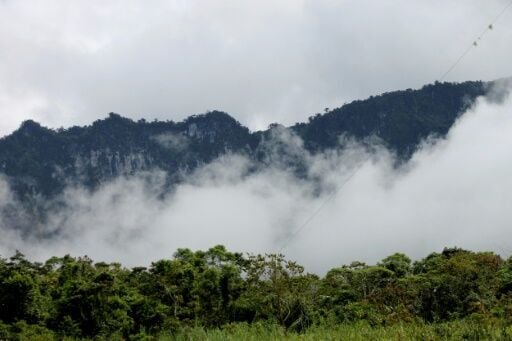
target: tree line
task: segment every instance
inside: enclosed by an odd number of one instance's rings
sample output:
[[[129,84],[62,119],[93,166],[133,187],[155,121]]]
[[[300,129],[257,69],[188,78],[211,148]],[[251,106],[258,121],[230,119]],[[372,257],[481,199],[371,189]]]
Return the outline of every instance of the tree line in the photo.
[[[128,339],[167,333],[171,335],[189,327],[198,326],[214,329],[230,324],[269,321],[291,332],[303,332],[312,327],[324,324],[346,324],[364,322],[371,326],[384,326],[399,323],[434,323],[465,319],[512,321],[512,259],[504,259],[491,252],[474,252],[457,248],[448,248],[414,262],[404,254],[394,253],[374,265],[356,262],[331,269],[323,278],[306,272],[304,267],[278,254],[254,255],[231,252],[221,245],[205,251],[178,250],[171,259],[158,260],[147,267],[126,268],[117,263],[94,262],[88,257],[54,257],[43,263],[29,261],[19,252],[7,259],[0,258],[0,339],[11,339],[22,333],[46,334],[60,337],[87,338],[117,336]]]

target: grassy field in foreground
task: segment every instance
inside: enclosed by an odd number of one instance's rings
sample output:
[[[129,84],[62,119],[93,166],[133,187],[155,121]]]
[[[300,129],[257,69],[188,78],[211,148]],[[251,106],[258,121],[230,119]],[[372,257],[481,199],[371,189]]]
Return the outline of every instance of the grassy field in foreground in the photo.
[[[190,341],[203,340],[214,341],[237,340],[259,341],[270,340],[375,340],[512,340],[512,325],[501,321],[495,321],[482,323],[469,320],[461,320],[452,322],[433,324],[418,324],[412,323],[373,327],[365,323],[344,324],[332,326],[311,327],[305,333],[291,333],[276,325],[259,322],[251,324],[241,323],[228,325],[220,329],[205,329],[201,327],[186,328],[175,334],[161,333],[157,336],[150,336],[142,334],[135,335],[125,338],[120,335],[98,336],[93,340],[164,340]],[[72,338],[59,336],[53,332],[35,327],[37,328],[26,328],[12,340],[29,341],[63,340],[70,341],[76,339]],[[90,340],[81,338],[77,340]],[[4,340],[1,336],[0,340]]]
[[[201,328],[191,329],[181,334],[174,336],[160,337],[161,340],[209,340],[213,341],[228,340],[345,340],[512,340],[512,326],[508,325],[478,324],[468,321],[458,321],[454,322],[428,325],[424,324],[400,324],[384,327],[372,327],[366,324],[341,325],[333,327],[324,327],[312,328],[302,334],[292,333],[286,333],[284,329],[278,327],[261,324],[247,325],[243,324],[231,325],[221,330],[205,330]]]

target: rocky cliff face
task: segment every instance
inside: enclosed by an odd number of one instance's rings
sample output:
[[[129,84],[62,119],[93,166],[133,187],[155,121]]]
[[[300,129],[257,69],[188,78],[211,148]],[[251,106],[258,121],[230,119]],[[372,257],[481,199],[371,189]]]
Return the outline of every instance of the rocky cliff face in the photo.
[[[132,175],[142,171],[160,169],[167,173],[169,186],[180,180],[180,176],[227,153],[241,153],[261,163],[275,162],[276,156],[268,157],[268,143],[273,143],[272,135],[276,128],[258,132],[251,132],[226,113],[216,111],[192,116],[181,122],[148,122],[142,119],[136,122],[113,113],[89,126],[55,130],[48,129],[33,121],[25,121],[18,130],[0,140],[0,173],[7,178],[18,197],[22,199],[35,195],[50,197],[60,193],[68,184],[78,184],[93,189],[100,184],[116,177]],[[356,101],[323,114],[312,116],[308,122],[279,128],[292,136],[302,139],[305,148],[313,153],[337,147],[340,136],[347,136],[359,139],[375,137],[402,158],[407,159],[421,140],[430,135],[445,135],[456,119],[477,97],[485,94],[489,84],[480,82],[467,82],[462,84],[439,83],[416,90],[398,91],[360,101]]]

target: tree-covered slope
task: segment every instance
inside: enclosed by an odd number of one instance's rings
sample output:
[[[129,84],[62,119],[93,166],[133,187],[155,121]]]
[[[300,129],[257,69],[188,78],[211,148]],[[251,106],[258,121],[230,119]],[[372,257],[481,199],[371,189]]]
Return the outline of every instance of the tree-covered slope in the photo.
[[[149,170],[158,168],[168,172],[171,177],[187,171],[210,161],[229,150],[235,152],[247,149],[254,139],[247,128],[243,127],[226,113],[212,112],[204,115],[192,116],[182,122],[147,122],[143,119],[136,122],[112,113],[105,119],[96,121],[90,126],[69,128],[55,131],[42,127],[37,122],[27,121],[14,133],[0,140],[0,170],[7,176],[16,192],[22,194],[40,193],[44,195],[52,195],[58,193],[68,184],[80,184],[93,188],[100,183],[120,175],[130,175],[140,171]]]
[[[323,115],[318,114],[310,119],[308,123],[297,124],[291,128],[300,134],[309,148],[322,150],[327,147],[332,147],[336,145],[339,137],[342,133],[361,139],[373,136],[379,137],[389,148],[403,156],[409,156],[421,140],[432,134],[441,136],[447,133],[460,113],[470,106],[474,99],[485,94],[489,84],[481,82],[466,82],[461,84],[449,83],[437,83],[433,85],[428,85],[419,90],[407,90],[388,93],[364,100],[358,100],[331,111]]]
[[[185,174],[225,153],[241,153],[260,161],[266,158],[260,154],[265,152],[261,145],[270,131],[251,132],[226,113],[216,111],[192,116],[181,122],[165,121],[148,122],[144,120],[134,121],[112,113],[105,119],[96,121],[90,126],[53,130],[44,127],[33,121],[25,121],[18,130],[0,140],[0,171],[9,181],[15,192],[22,197],[35,194],[50,196],[57,194],[68,184],[81,184],[93,189],[99,184],[121,175],[128,175],[147,170],[160,169],[168,173],[168,184],[176,183]],[[484,95],[490,84],[481,82],[439,83],[414,90],[397,91],[353,102],[325,113],[312,116],[307,123],[300,123],[286,129],[296,134],[303,139],[305,148],[312,152],[320,152],[337,146],[341,135],[361,139],[376,137],[401,158],[407,159],[421,140],[430,135],[445,135],[458,117],[478,96]]]

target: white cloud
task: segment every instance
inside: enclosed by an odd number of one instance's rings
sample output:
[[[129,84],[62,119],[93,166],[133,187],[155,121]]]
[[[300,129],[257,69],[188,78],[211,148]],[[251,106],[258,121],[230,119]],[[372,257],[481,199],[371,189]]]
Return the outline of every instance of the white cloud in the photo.
[[[227,155],[197,171],[188,182],[177,187],[175,192],[163,200],[159,198],[164,177],[158,173],[113,181],[92,194],[82,189],[69,189],[63,197],[69,208],[53,212],[49,229],[61,226],[61,231],[56,238],[40,240],[35,237],[24,240],[7,228],[0,242],[0,254],[7,255],[18,249],[37,259],[68,253],[79,255],[87,254],[96,260],[120,261],[127,265],[146,265],[157,259],[170,256],[179,247],[203,249],[222,243],[232,250],[254,252],[279,252],[284,245],[283,253],[305,265],[309,271],[323,272],[331,267],[357,259],[374,262],[396,251],[404,252],[417,259],[446,246],[456,246],[478,250],[494,250],[507,255],[512,249],[510,223],[512,219],[512,179],[509,174],[512,167],[512,98],[502,103],[490,103],[482,99],[458,121],[445,140],[425,143],[406,166],[395,170],[392,157],[378,146],[373,153],[354,145],[343,153],[331,152],[315,156],[307,154],[295,138],[277,134],[280,141],[288,141],[295,155],[302,155],[311,166],[309,180],[297,178],[283,168],[270,168],[249,174],[250,161],[238,155]],[[323,209],[296,235],[297,229],[323,205]],[[327,201],[335,186],[340,190],[332,200]],[[0,202],[8,194],[7,190],[0,190]],[[318,184],[322,190],[317,197]]]
[[[168,133],[159,134],[151,137],[155,141],[165,148],[178,152],[183,150],[189,145],[189,141],[185,135],[177,133],[173,133],[167,132]]]

